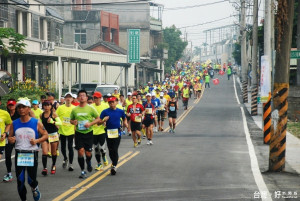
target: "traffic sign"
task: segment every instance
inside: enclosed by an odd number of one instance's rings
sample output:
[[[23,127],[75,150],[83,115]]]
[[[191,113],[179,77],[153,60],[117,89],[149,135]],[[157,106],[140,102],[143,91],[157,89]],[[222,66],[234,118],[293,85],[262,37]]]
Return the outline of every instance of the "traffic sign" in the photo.
[[[300,51],[296,50],[297,51],[291,51],[290,54],[290,59],[300,59]]]
[[[140,29],[129,29],[127,30],[128,34],[128,48],[127,57],[128,63],[140,63]]]

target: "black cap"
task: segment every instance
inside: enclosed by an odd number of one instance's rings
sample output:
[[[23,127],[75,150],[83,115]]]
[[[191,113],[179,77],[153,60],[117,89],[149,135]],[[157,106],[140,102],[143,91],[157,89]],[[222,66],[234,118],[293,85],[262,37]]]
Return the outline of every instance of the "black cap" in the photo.
[[[51,92],[47,92],[46,94],[47,96],[51,96],[55,98],[55,94]]]

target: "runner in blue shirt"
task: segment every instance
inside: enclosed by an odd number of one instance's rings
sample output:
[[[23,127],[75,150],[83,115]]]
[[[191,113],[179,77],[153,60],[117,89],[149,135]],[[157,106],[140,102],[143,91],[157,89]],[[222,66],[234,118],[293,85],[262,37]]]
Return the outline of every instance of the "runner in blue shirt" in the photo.
[[[110,158],[112,162],[111,171],[111,175],[115,175],[116,173],[116,167],[119,159],[118,150],[121,139],[121,122],[120,117],[123,121],[123,127],[127,127],[127,119],[124,110],[123,110],[116,108],[117,104],[117,99],[114,97],[109,97],[108,100],[109,106],[110,108],[103,110],[100,116],[100,123],[98,124],[104,124],[102,123],[106,122],[106,140]]]
[[[156,111],[154,121],[154,125],[153,132],[158,132],[157,125],[158,124],[157,119],[157,113],[158,109],[160,106],[160,102],[159,98],[156,97],[156,93],[154,92],[152,92],[152,95],[151,102],[155,107]]]

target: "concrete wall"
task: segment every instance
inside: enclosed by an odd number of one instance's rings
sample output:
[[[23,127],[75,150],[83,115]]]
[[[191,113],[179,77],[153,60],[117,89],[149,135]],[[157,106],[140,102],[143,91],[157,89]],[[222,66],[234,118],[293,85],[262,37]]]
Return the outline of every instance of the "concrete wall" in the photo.
[[[62,40],[63,44],[69,45],[73,45],[75,41],[75,29],[86,29],[86,44],[78,44],[84,49],[98,42],[100,38],[100,21],[97,23],[87,23],[75,22],[71,22],[65,23],[65,25],[63,27],[63,38]]]

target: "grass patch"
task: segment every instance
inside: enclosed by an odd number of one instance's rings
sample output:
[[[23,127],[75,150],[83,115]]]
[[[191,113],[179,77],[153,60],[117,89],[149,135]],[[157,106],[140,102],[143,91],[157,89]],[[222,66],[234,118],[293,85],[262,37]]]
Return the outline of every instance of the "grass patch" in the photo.
[[[295,136],[299,138],[300,138],[300,122],[288,122],[287,127],[288,131],[294,135]]]

